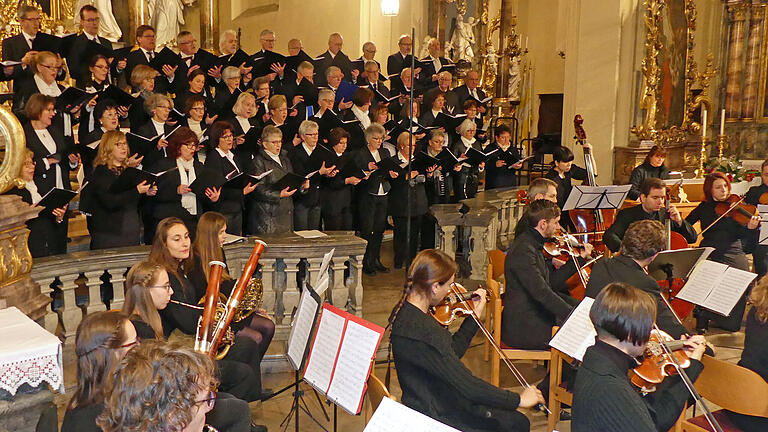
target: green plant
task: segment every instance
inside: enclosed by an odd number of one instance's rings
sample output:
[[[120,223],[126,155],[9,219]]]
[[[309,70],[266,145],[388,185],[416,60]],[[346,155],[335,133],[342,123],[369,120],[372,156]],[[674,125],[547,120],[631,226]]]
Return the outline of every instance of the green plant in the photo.
[[[745,170],[742,165],[741,161],[732,156],[730,157],[716,158],[711,158],[705,162],[704,166],[707,173],[709,173],[717,171],[726,174],[731,182],[750,181],[760,172],[756,170]]]

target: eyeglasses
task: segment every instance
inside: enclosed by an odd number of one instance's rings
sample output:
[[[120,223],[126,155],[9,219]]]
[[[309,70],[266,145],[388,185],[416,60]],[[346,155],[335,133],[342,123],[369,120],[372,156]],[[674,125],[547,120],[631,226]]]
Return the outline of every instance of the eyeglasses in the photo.
[[[115,147],[121,147],[125,146],[126,147],[128,146],[127,141],[119,141],[114,144]]]
[[[81,21],[90,23],[99,22],[100,18],[98,17],[93,18],[85,19],[81,20]]]
[[[197,400],[196,399],[195,404],[199,404],[204,403],[206,404],[208,408],[212,408],[214,406],[216,399],[217,395],[215,391],[210,391],[207,398],[201,400]]]
[[[305,133],[304,135],[313,137],[315,136],[319,136],[319,133],[317,132],[313,132],[315,133]]]
[[[42,64],[39,65],[42,66],[50,70],[54,71],[58,71],[62,68],[59,66],[54,66]]]
[[[160,105],[156,107],[156,109],[159,108],[170,110],[171,109],[170,106]]]
[[[220,136],[220,139],[232,139],[234,137],[233,134],[229,133],[230,134],[225,134]]]
[[[167,283],[163,285],[154,285],[147,287],[150,288],[165,289],[166,291],[170,291],[171,289],[171,285],[168,283]]]
[[[188,147],[192,149],[194,149],[198,147],[198,145],[196,142],[192,141],[188,142],[182,143],[182,145]]]
[[[39,22],[43,20],[39,17],[35,18],[22,18],[22,21],[26,21]]]

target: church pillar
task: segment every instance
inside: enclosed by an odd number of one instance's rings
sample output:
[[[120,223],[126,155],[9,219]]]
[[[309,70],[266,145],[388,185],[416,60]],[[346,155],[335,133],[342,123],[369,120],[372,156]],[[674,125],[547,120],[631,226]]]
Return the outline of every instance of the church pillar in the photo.
[[[746,11],[742,4],[734,6],[728,6],[729,11],[732,16],[732,20],[729,44],[730,49],[728,55],[726,90],[726,117],[729,119],[739,119],[741,116],[741,77],[743,66],[743,51],[744,31]]]
[[[750,25],[747,46],[746,70],[743,94],[741,117],[744,119],[754,119],[757,101],[759,82],[760,51],[763,34],[763,21],[765,10],[765,5],[753,4],[751,8]]]
[[[201,0],[200,17],[200,40],[201,48],[214,51],[218,50],[218,40],[219,34],[218,23],[217,4],[216,0]]]

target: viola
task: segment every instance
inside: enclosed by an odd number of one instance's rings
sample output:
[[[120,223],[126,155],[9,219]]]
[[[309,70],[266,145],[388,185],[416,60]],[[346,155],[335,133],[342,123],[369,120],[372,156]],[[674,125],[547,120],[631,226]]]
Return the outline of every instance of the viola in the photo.
[[[746,226],[748,225],[752,217],[757,214],[757,207],[754,205],[744,203],[744,199],[735,194],[731,194],[725,201],[718,202],[715,206],[715,212],[721,217],[728,217],[734,220],[741,225]]]
[[[472,315],[474,310],[474,300],[480,297],[473,292],[469,292],[460,284],[454,282],[454,289],[444,298],[442,302],[432,308],[430,313],[437,322],[444,326],[448,326],[457,318]]]
[[[686,368],[691,364],[690,359],[684,350],[683,340],[674,340],[671,336],[660,330],[653,330],[645,350],[643,360],[640,365],[634,368],[631,375],[631,382],[645,393],[649,393],[655,391],[657,385],[661,383],[666,377],[677,374],[676,362],[681,368]],[[666,350],[662,345],[666,345]]]

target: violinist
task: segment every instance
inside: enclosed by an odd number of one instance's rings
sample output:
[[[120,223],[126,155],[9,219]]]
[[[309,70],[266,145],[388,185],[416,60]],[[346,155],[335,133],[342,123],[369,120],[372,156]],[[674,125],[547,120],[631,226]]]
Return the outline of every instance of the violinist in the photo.
[[[762,163],[761,170],[761,176],[762,182],[760,185],[751,187],[746,194],[745,203],[753,205],[764,204],[768,204],[768,173],[768,159]],[[753,253],[754,272],[758,274],[758,278],[764,276],[768,271],[768,246],[758,244]],[[761,203],[761,196],[763,199]]]
[[[703,240],[700,247],[715,247],[708,259],[725,264],[746,271],[750,270],[745,252],[753,249],[757,241],[761,217],[755,215],[746,218],[744,226],[731,217],[724,217],[715,223],[719,216],[718,209],[728,209],[731,204],[730,200],[738,201],[739,197],[731,194],[731,185],[727,176],[720,172],[714,172],[707,175],[703,184],[705,199],[687,216],[686,221],[693,225],[697,222],[701,222]],[[697,329],[707,330],[710,319],[714,325],[728,331],[736,331],[740,329],[746,305],[747,292],[745,292],[728,317],[722,317],[709,312],[701,310],[697,312]],[[727,213],[732,216],[741,216],[741,211],[737,209]]]
[[[519,394],[493,386],[473,375],[461,360],[478,328],[474,320],[465,319],[458,331],[452,334],[429,315],[430,308],[440,303],[452,288],[457,267],[454,260],[439,250],[427,249],[419,253],[410,266],[402,297],[394,309],[389,319],[391,326],[391,343],[397,375],[403,393],[402,402],[407,406],[446,424],[463,431],[530,431],[530,423],[526,416],[516,410],[520,407],[529,408],[543,402],[541,394],[534,387],[528,387]],[[478,289],[476,299],[472,300],[475,312],[481,315],[485,307],[486,290]]]
[[[585,293],[588,297],[596,298],[603,289],[612,282],[618,282],[625,283],[644,291],[652,296],[656,302],[657,308],[656,322],[661,330],[676,338],[688,333],[687,329],[676,319],[661,297],[660,288],[656,280],[647,274],[646,269],[660,251],[665,250],[666,240],[666,232],[660,222],[653,220],[640,220],[631,224],[623,237],[621,244],[621,253],[611,258],[604,258],[599,260],[594,264]]]
[[[574,153],[567,147],[562,146],[555,149],[553,153],[553,167],[545,174],[545,178],[550,179],[557,183],[557,203],[559,208],[562,209],[572,189],[572,180],[579,180],[583,182],[587,179],[587,172],[584,168],[574,165]],[[564,226],[569,229],[572,225],[566,211],[563,213]],[[585,153],[592,148],[591,144],[583,143]]]
[[[539,177],[531,181],[527,191],[527,199],[531,202],[542,199],[557,203],[557,183],[547,178]],[[527,212],[524,211],[515,228],[515,238],[528,229],[527,223],[524,223],[527,217]]]
[[[659,145],[654,145],[650,150],[643,162],[632,170],[629,181],[631,188],[627,198],[631,200],[635,200],[639,198],[642,192],[642,185],[644,181],[649,178],[657,178],[663,180],[670,179],[669,170],[664,164],[667,154],[667,150]]]
[[[590,311],[590,318],[597,332],[596,344],[587,350],[577,374],[573,393],[572,432],[612,431],[633,432],[652,432],[669,430],[681,414],[689,395],[680,377],[669,377],[652,393],[644,397],[630,383],[628,372],[637,365],[636,357],[643,355],[651,334],[656,313],[656,304],[650,295],[623,283],[610,283],[597,297]],[[703,369],[701,359],[706,347],[702,336],[694,336],[684,341],[684,348],[690,359],[691,364],[685,371],[691,380],[695,380]]]
[[[655,220],[664,223],[667,217],[671,220],[671,229],[683,236],[688,243],[695,243],[697,236],[696,232],[688,221],[683,220],[679,212],[674,206],[670,205],[668,210],[664,207],[666,195],[666,186],[661,179],[652,177],[644,179],[640,187],[640,205],[620,210],[614,222],[606,231],[603,239],[607,247],[613,252],[617,252],[627,229],[633,222],[641,220]]]

